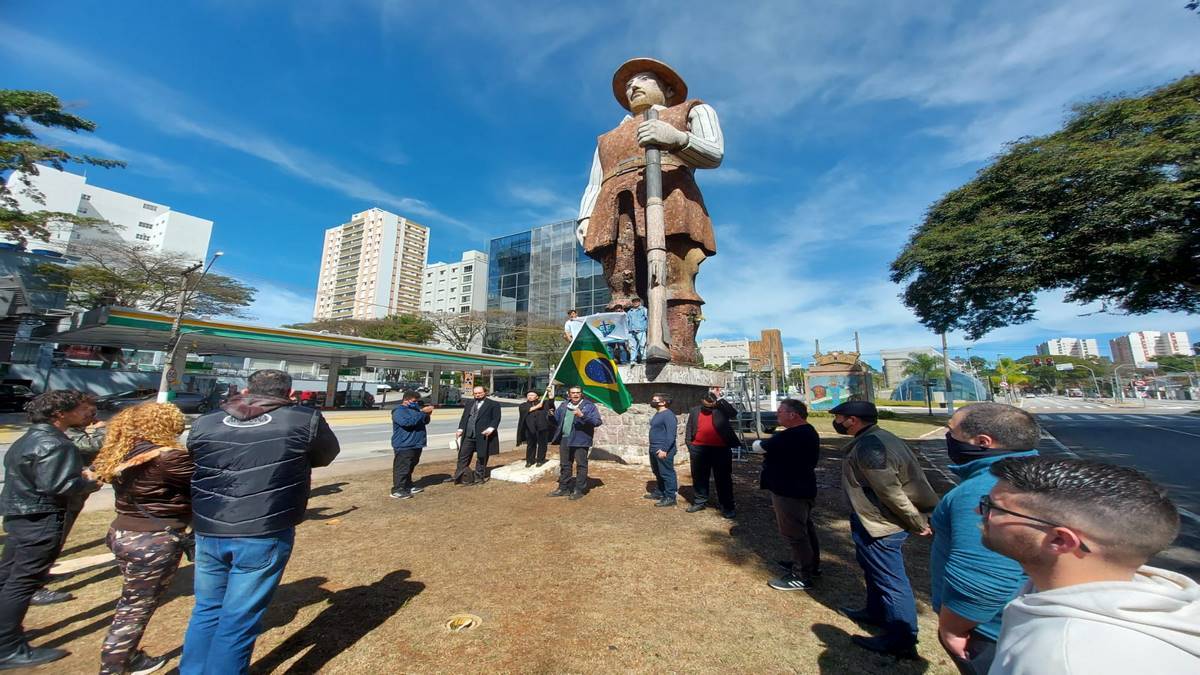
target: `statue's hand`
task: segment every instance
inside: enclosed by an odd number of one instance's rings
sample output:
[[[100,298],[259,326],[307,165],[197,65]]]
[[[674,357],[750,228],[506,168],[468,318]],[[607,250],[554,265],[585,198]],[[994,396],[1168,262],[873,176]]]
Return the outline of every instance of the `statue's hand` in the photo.
[[[584,246],[584,243],[588,229],[590,219],[586,218],[580,221],[577,227],[576,234],[577,239],[579,242],[580,246]]]
[[[677,129],[665,121],[659,120],[649,120],[641,123],[638,127],[637,132],[639,146],[655,145],[669,150],[674,150],[684,147],[688,141],[688,134]]]

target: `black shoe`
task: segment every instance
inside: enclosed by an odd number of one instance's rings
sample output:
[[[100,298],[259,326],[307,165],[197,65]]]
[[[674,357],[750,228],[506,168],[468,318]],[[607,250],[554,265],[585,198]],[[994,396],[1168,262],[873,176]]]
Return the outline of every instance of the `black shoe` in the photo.
[[[790,560],[778,560],[775,564],[787,571],[792,571],[794,567],[794,562]],[[806,575],[808,578],[813,579],[822,577],[822,572],[818,569],[810,572]]]
[[[874,626],[882,626],[883,621],[875,618],[865,609],[857,609],[845,606],[840,606],[836,608],[838,613],[860,624]]]
[[[67,592],[54,591],[46,588],[36,590],[30,601],[30,605],[40,606],[54,604],[75,599],[73,595]]]
[[[579,491],[574,491],[576,492],[571,493],[568,499],[572,501],[578,500],[584,497],[584,493]]]
[[[541,466],[545,465],[547,462],[547,460],[540,460],[536,462],[536,466],[540,467]]]
[[[659,507],[674,507],[677,503],[676,499],[669,499],[665,497],[654,503],[654,506]]]
[[[410,493],[414,495],[423,492],[424,489],[422,487],[414,486],[409,490]]]
[[[69,652],[58,649],[42,647],[32,647],[27,643],[23,643],[16,650],[6,657],[0,660],[0,670],[4,670],[31,667],[55,661],[68,656]]]
[[[394,491],[389,495],[393,498],[398,499],[411,499],[413,496],[411,491],[397,490],[399,491]]]
[[[791,573],[789,573],[779,578],[770,580],[768,584],[772,589],[783,591],[789,591],[810,590],[813,586],[812,580]]]
[[[561,488],[559,488],[547,494],[548,496],[555,497],[567,496],[573,493],[569,491]]]
[[[897,643],[882,636],[874,637],[855,635],[850,638],[856,646],[878,653],[891,655],[898,658],[915,660],[919,658],[914,643]]]
[[[693,504],[686,509],[686,513],[693,513],[701,511],[706,508],[706,504]]]
[[[156,671],[163,667],[168,661],[168,656],[152,657],[139,650],[128,662],[125,671],[127,675],[146,675]]]
[[[454,484],[460,483],[460,481],[455,479],[452,477],[447,477],[441,482],[444,483],[456,483]]]
[[[663,499],[663,493],[658,493],[648,492],[643,495],[643,499],[648,499],[657,501]]]
[[[525,464],[525,468],[529,468],[534,466],[534,463],[532,462],[526,462]]]
[[[721,512],[721,516],[726,519],[733,519],[736,517],[736,513],[734,509],[723,509]]]

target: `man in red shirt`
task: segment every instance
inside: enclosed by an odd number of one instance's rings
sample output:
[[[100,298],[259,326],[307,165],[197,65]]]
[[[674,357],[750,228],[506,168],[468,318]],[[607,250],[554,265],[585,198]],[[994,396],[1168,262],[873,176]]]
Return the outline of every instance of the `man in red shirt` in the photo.
[[[732,425],[733,421],[718,403],[718,397],[711,392],[702,396],[701,403],[690,411],[685,434],[685,439],[689,452],[695,497],[687,512],[692,513],[705,509],[709,498],[709,478],[711,474],[715,481],[722,516],[730,520],[736,515],[732,485],[732,448],[741,444]]]

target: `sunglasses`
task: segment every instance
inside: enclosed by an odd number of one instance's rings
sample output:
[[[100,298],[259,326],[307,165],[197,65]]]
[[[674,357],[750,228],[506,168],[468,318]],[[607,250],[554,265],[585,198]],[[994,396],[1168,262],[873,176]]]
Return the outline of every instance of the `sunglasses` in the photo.
[[[996,511],[1042,524],[1051,527],[1062,527],[1066,529],[1071,529],[1066,526],[1039,518],[1016,512],[997,506],[991,499],[989,495],[984,495],[980,498],[978,510],[984,520],[988,520],[989,516],[992,511]],[[1090,548],[1080,538],[1080,550],[1086,553],[1091,553]]]

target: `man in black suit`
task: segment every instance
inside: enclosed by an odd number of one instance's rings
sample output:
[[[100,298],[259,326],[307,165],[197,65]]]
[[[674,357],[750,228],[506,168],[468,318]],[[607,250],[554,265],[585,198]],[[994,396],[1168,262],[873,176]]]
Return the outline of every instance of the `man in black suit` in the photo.
[[[548,403],[541,401],[538,391],[528,391],[525,400],[518,408],[519,413],[516,444],[526,443],[526,467],[532,467],[535,462],[540,466],[545,464],[548,443],[552,430],[552,420],[554,412],[553,400]]]
[[[459,441],[457,464],[453,479],[454,483],[462,483],[468,472],[472,453],[477,456],[473,479],[469,484],[479,485],[488,480],[488,459],[490,455],[499,453],[498,429],[501,419],[501,407],[496,401],[487,398],[488,390],[483,386],[475,386],[472,391],[473,400],[465,405],[456,434]]]

